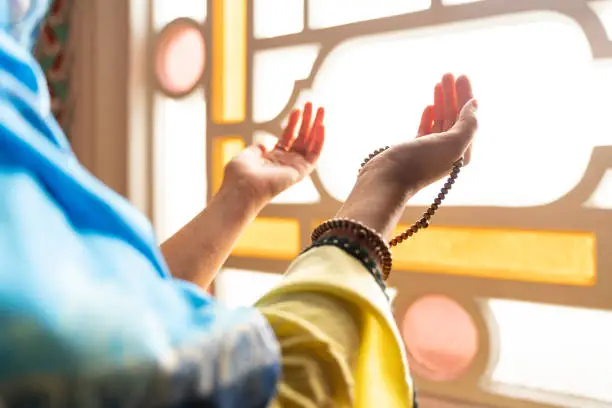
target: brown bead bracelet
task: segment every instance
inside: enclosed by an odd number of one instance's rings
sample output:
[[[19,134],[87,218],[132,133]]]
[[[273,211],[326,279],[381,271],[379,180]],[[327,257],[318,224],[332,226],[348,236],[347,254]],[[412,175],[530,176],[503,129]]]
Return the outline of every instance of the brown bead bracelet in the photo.
[[[392,268],[392,259],[390,250],[382,235],[361,223],[355,220],[342,218],[333,218],[322,223],[313,230],[311,237],[312,243],[320,239],[322,235],[330,231],[343,230],[348,232],[364,242],[368,247],[374,251],[374,256],[376,256],[381,267],[382,276],[383,280],[387,280]]]
[[[381,234],[373,230],[359,222],[351,219],[337,218],[328,220],[319,225],[312,233],[311,238],[312,242],[316,242],[322,235],[330,231],[337,230],[343,230],[348,231],[360,239],[366,242],[369,247],[374,249],[374,254],[377,258],[381,266],[383,280],[387,280],[390,274],[392,267],[392,259],[390,247],[396,246],[415,234],[420,230],[429,227],[429,222],[436,212],[455,182],[465,159],[461,158],[453,164],[449,177],[437,197],[420,219],[407,229],[390,240],[387,244]],[[372,159],[389,148],[388,146],[376,150],[372,153],[362,162],[360,170]]]
[[[455,182],[464,163],[464,159],[461,158],[453,164],[450,174],[446,182],[441,189],[437,197],[429,207],[420,220],[416,222],[409,228],[400,234],[391,239],[388,245],[391,247],[396,246],[415,234],[420,230],[428,227],[430,219],[434,216],[436,212]],[[378,149],[369,155],[361,164],[360,171],[368,162],[381,153],[389,149],[389,145],[385,147]]]

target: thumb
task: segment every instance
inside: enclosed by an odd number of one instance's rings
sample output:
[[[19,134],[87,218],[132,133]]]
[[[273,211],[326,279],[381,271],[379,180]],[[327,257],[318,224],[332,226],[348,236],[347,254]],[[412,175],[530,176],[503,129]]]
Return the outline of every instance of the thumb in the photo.
[[[475,99],[471,99],[464,105],[459,114],[459,118],[458,119],[452,128],[445,132],[445,136],[453,139],[453,141],[457,143],[456,148],[463,153],[470,145],[478,127],[478,122],[476,114],[479,105]]]

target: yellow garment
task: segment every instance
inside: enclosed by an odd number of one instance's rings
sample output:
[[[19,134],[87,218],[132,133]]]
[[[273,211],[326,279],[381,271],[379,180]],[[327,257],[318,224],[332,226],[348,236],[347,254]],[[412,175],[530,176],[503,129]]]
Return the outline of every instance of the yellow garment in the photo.
[[[282,284],[262,298],[256,305],[268,319],[280,342],[283,356],[283,377],[278,388],[278,395],[271,408],[358,407],[413,408],[413,389],[404,348],[387,299],[370,274],[359,261],[335,247],[320,247],[312,249],[298,258],[290,267]]]

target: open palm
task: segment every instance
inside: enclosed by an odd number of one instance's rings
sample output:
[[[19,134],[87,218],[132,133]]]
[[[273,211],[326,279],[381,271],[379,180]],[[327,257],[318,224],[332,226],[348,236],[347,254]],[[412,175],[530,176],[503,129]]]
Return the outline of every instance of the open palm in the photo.
[[[417,137],[392,147],[370,160],[360,173],[360,177],[373,172],[390,183],[398,184],[402,190],[407,184],[420,189],[447,175],[453,164],[463,156],[464,164],[468,164],[471,158],[472,141],[477,123],[474,113],[477,106],[473,97],[471,83],[465,75],[456,79],[450,74],[446,74],[434,89],[434,104],[426,107],[423,111]]]
[[[302,111],[294,110],[291,114],[287,125],[273,150],[267,151],[264,146],[259,145],[248,147],[234,158],[227,166],[225,170],[224,184],[234,185],[249,189],[253,197],[267,202],[286,189],[308,176],[313,170],[320,155],[325,140],[324,117],[324,108],[319,108],[313,123],[313,107],[311,103],[307,103]],[[295,131],[301,118],[301,125],[296,138]]]

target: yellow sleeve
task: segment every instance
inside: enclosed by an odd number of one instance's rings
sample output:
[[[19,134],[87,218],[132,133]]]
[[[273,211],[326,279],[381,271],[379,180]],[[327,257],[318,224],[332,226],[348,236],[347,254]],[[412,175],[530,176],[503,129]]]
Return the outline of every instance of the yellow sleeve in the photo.
[[[348,407],[368,407],[376,406],[413,408],[413,389],[403,346],[387,299],[372,277],[359,261],[335,247],[318,247],[300,256],[290,267],[282,284],[262,298],[256,305],[268,319],[280,342],[283,356],[283,377],[278,388],[278,395],[272,406],[281,408]]]

